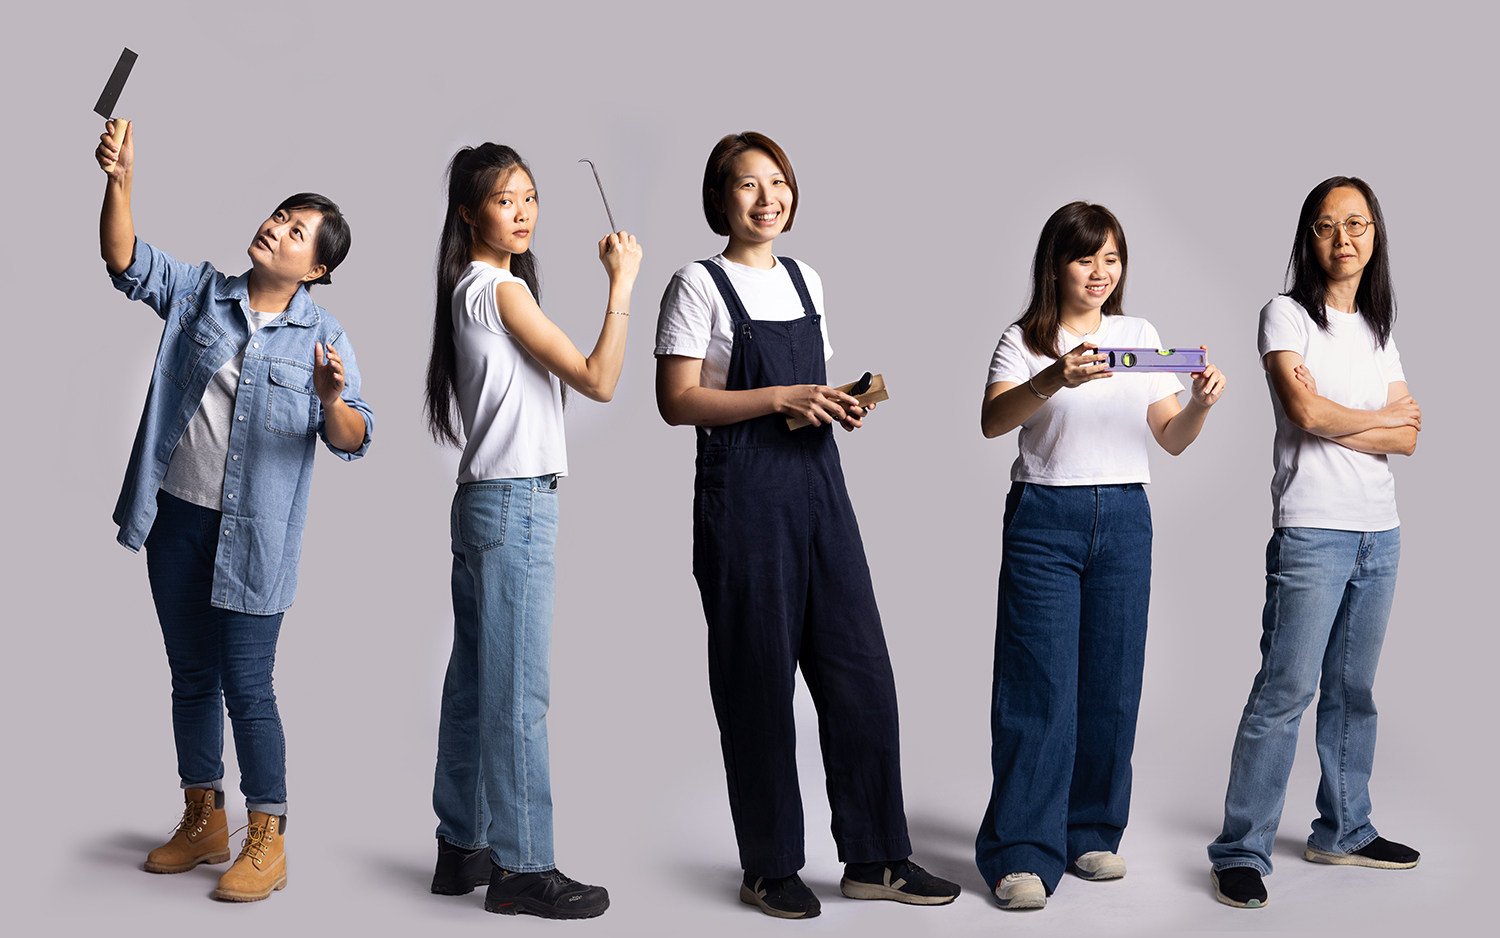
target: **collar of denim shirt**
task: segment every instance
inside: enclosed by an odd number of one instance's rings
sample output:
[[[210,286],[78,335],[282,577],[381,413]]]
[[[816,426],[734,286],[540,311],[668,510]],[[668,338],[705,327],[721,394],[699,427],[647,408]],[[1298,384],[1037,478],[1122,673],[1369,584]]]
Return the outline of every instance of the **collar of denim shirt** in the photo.
[[[305,285],[299,285],[282,316],[287,323],[300,326],[313,326],[318,324],[321,318],[320,309],[311,299],[310,294]],[[225,278],[216,291],[216,298],[223,300],[238,299],[248,310],[248,283],[249,271],[236,276]]]

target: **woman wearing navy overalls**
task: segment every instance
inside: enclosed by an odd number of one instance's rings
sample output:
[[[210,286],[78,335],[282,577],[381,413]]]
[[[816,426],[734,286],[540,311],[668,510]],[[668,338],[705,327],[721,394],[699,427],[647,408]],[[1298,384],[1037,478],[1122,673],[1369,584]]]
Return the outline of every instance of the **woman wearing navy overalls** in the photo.
[[[821,314],[822,283],[812,269],[772,252],[775,238],[794,220],[797,186],[790,162],[775,141],[749,131],[721,139],[709,156],[703,182],[703,207],[711,230],[730,239],[722,254],[678,270],[663,296],[656,346],[658,407],[667,423],[699,427],[694,506],[694,567],[708,624],[710,690],[720,731],[731,807],[744,875],[739,898],[774,917],[803,918],[819,915],[819,901],[796,874],[804,864],[803,823],[795,760],[794,687],[798,664],[819,714],[819,729],[839,858],[846,864],[841,890],[845,896],[930,905],[952,902],[960,888],[912,864],[901,793],[897,711],[893,678],[867,564],[832,433],[834,422],[856,430],[866,413],[855,398],[826,386],[827,337]],[[803,417],[813,425],[792,431],[786,418]]]

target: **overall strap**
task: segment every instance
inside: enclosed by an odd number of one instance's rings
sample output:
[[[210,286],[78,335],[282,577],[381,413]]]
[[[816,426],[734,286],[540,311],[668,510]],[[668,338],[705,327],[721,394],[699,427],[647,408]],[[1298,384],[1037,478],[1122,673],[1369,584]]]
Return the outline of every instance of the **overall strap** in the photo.
[[[805,316],[816,319],[818,315],[811,298],[804,278],[797,263],[789,257],[777,257],[777,261],[785,267],[792,281],[803,307]]]
[[[709,260],[699,260],[698,263],[708,270],[717,288],[729,311],[732,323],[737,329],[749,323],[750,319],[746,310],[723,269],[718,265]]]

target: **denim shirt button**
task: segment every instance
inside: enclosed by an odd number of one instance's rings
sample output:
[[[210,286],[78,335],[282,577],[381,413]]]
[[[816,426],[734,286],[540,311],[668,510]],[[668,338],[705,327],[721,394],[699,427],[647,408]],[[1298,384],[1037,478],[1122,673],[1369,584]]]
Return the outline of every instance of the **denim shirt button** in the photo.
[[[238,415],[236,418],[237,421],[243,421],[244,419],[244,415]]]
[[[232,458],[233,461],[239,461],[240,459],[240,455],[238,454],[233,454],[231,458]]]
[[[237,496],[233,493],[229,493],[226,498],[233,500]]]
[[[223,532],[224,536],[226,536],[226,537],[230,535],[231,531],[230,529],[226,528]]]

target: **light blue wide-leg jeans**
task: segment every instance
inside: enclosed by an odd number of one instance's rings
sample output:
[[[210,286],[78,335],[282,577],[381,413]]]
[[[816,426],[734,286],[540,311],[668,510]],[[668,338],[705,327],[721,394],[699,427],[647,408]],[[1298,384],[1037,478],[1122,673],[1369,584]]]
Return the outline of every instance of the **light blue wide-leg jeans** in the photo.
[[[1362,848],[1378,836],[1371,822],[1369,786],[1375,747],[1377,715],[1372,692],[1380,651],[1393,599],[1400,552],[1400,529],[1366,532],[1308,528],[1278,528],[1267,547],[1267,589],[1261,643],[1262,664],[1242,716],[1232,754],[1223,831],[1207,850],[1214,869],[1246,866],[1270,874],[1272,846],[1284,804],[1302,714],[1319,692],[1316,735],[1322,775],[1317,797],[1318,816],[1307,844],[1324,852],[1346,854]]]
[[[457,846],[473,849],[488,845],[497,864],[509,871],[530,872],[554,869],[552,813],[546,723],[549,696],[549,650],[555,586],[555,551],[558,511],[555,476],[537,478],[489,480],[460,485],[451,511],[454,642],[443,690],[433,804],[439,819],[438,834]]]

